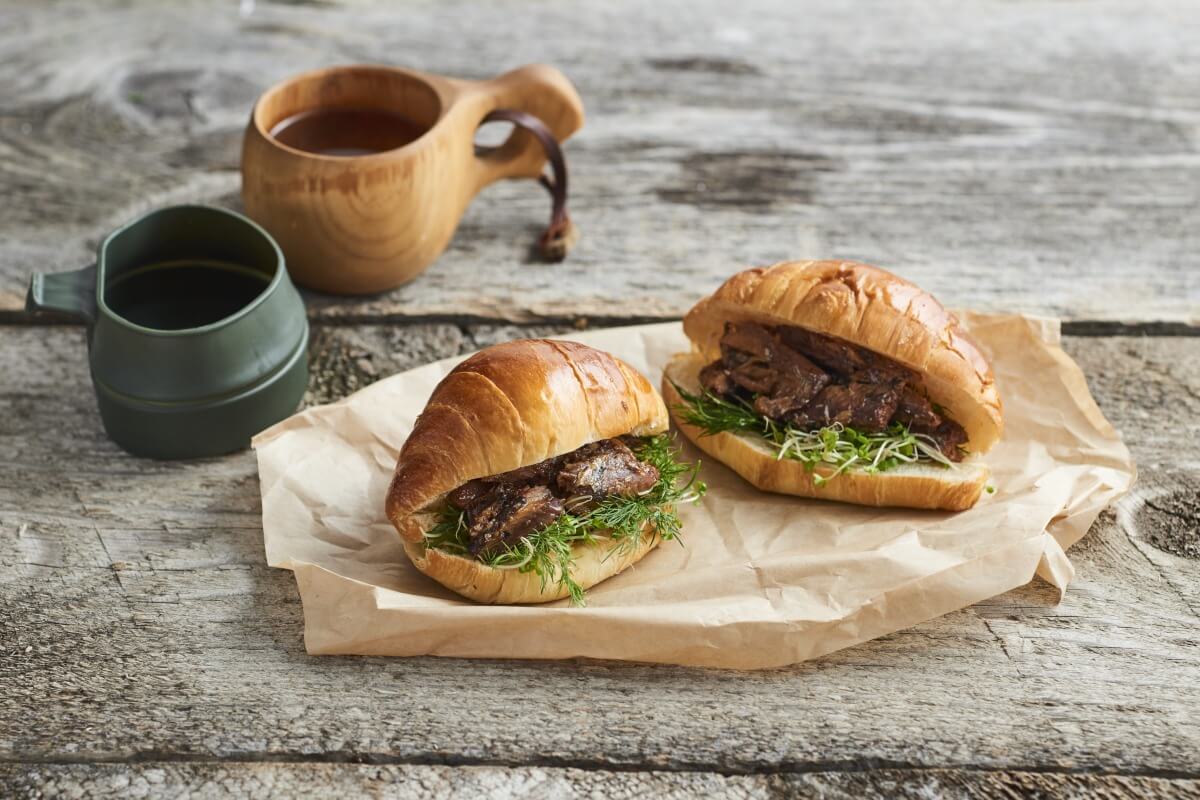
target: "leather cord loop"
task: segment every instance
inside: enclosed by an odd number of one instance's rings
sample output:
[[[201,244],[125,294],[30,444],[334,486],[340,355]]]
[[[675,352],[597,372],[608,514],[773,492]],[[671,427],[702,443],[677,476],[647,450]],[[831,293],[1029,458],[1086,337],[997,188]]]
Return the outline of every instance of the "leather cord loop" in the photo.
[[[539,177],[539,182],[551,194],[552,204],[550,223],[539,239],[538,249],[542,257],[548,261],[561,262],[578,239],[578,233],[570,219],[567,210],[568,179],[566,162],[560,146],[553,134],[539,119],[531,114],[517,110],[499,109],[487,114],[480,124],[499,121],[509,122],[533,135],[543,147],[552,170],[552,179],[544,175]]]

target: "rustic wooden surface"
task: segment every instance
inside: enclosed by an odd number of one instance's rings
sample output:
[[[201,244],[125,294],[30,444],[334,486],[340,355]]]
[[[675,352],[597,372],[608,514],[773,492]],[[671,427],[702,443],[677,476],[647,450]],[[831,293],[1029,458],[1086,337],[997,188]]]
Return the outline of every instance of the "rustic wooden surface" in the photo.
[[[1161,3],[1033,2],[672,4],[372,3],[224,4],[53,4],[28,1],[0,5],[0,796],[336,796],[663,797],[1200,796],[1200,431],[1200,211],[1200,7]],[[527,248],[544,221],[548,201],[532,184],[493,186],[471,207],[448,254],[421,281],[386,295],[357,300],[309,296],[315,320],[309,403],[331,401],[390,373],[501,340],[591,324],[673,317],[740,263],[816,254],[857,257],[893,266],[958,305],[1052,312],[1070,319],[1066,344],[1140,464],[1140,484],[1069,553],[1079,573],[1062,603],[1040,582],[943,618],[794,668],[752,674],[601,663],[306,657],[293,577],[263,563],[258,483],[252,453],[177,464],[131,459],[104,438],[88,381],[83,330],[31,319],[18,310],[29,271],[79,266],[106,230],[155,205],[197,199],[236,206],[240,131],[257,91],[300,68],[371,59],[480,78],[539,59],[558,65],[577,82],[591,117],[568,148],[582,245],[563,266],[531,263]]]
[[[528,181],[489,188],[473,203],[448,254],[420,281],[366,302],[314,297],[314,313],[340,318],[639,319],[678,316],[735,265],[809,256],[847,257],[895,266],[952,305],[1047,312],[1077,320],[1196,321],[1200,294],[1200,57],[1200,8],[1187,2],[889,2],[831,3],[614,0],[583,11],[568,3],[496,2],[376,3],[303,0],[280,6],[248,0],[189,5],[146,2],[65,5],[8,0],[0,21],[0,205],[5,240],[0,256],[0,309],[18,309],[30,270],[81,266],[102,234],[147,208],[187,199],[237,205],[239,141],[254,97],[271,83],[298,71],[333,63],[382,61],[467,77],[488,77],[525,62],[552,62],[573,79],[585,101],[589,122],[568,145],[574,216],[584,237],[568,263],[533,264],[528,252],[548,213],[546,193]]]
[[[291,575],[263,565],[258,489],[252,453],[188,463],[159,463],[128,458],[104,438],[90,394],[81,331],[71,327],[0,327],[0,368],[10,379],[0,391],[0,438],[9,457],[0,467],[0,626],[5,632],[0,703],[0,754],[21,782],[40,775],[101,788],[122,776],[112,762],[164,761],[169,779],[178,782],[299,780],[248,762],[320,762],[539,768],[570,784],[576,771],[633,771],[641,775],[579,778],[580,792],[594,781],[634,794],[639,781],[720,781],[722,776],[848,772],[885,794],[884,780],[920,788],[932,768],[951,769],[945,792],[969,795],[976,780],[1016,781],[1018,772],[1116,774],[1132,781],[1116,785],[1152,795],[1199,777],[1200,727],[1200,559],[1196,559],[1196,462],[1179,456],[1200,446],[1200,349],[1191,337],[1068,338],[1067,348],[1086,370],[1101,407],[1126,434],[1143,470],[1139,487],[1070,552],[1079,574],[1061,606],[1040,582],[924,625],[791,669],[747,674],[600,663],[471,662],[433,659],[309,658],[302,651],[300,609]],[[364,326],[318,328],[312,351],[314,400],[328,399],[396,370],[527,331],[516,327]],[[375,779],[355,771],[312,772],[336,784]],[[1160,424],[1159,408],[1176,409],[1169,430]],[[689,773],[689,778],[647,777],[649,772]],[[509,776],[514,795],[523,784],[520,771]],[[768,784],[748,780],[747,794]],[[127,779],[147,780],[142,766]]]

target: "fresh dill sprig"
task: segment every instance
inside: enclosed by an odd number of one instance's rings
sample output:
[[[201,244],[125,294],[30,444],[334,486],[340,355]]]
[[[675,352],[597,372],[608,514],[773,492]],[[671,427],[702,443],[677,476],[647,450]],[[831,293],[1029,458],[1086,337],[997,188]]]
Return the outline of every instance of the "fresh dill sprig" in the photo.
[[[470,557],[467,547],[467,527],[465,511],[447,503],[446,507],[437,515],[435,525],[424,533],[424,540],[426,547],[438,549],[452,554]]]
[[[616,544],[606,558],[616,554],[624,554],[640,546],[642,534],[648,529],[664,541],[679,540],[681,532],[681,523],[675,511],[677,504],[698,501],[704,494],[707,486],[698,480],[699,463],[689,464],[677,460],[679,451],[672,446],[672,438],[665,434],[643,438],[634,451],[640,460],[653,466],[659,471],[659,479],[649,491],[633,498],[613,496],[601,501],[589,514],[589,523],[596,531],[604,531]]]
[[[697,479],[699,465],[680,462],[670,436],[662,434],[643,438],[633,448],[638,458],[659,470],[659,479],[651,489],[635,497],[609,497],[579,514],[565,513],[549,525],[482,559],[483,563],[498,569],[515,569],[524,573],[532,572],[540,578],[542,590],[551,583],[566,588],[573,605],[585,605],[584,590],[570,574],[574,546],[608,539],[612,544],[606,558],[630,552],[639,546],[644,532],[668,540],[680,538],[681,524],[675,509],[678,504],[700,500],[707,487]],[[466,512],[448,503],[436,518],[436,524],[425,533],[426,546],[469,558]]]
[[[716,396],[706,391],[702,396],[689,393],[677,384],[671,383],[687,404],[676,408],[686,422],[700,429],[703,435],[709,436],[723,432],[746,433],[757,433],[767,438],[772,438],[773,429],[778,427],[773,421],[757,413],[748,405],[739,400],[733,401]]]
[[[555,521],[498,552],[484,558],[484,563],[499,569],[514,569],[524,573],[532,572],[539,577],[542,591],[551,582],[557,583],[568,591],[572,605],[584,606],[584,590],[570,574],[574,544],[586,543],[594,540],[591,530],[573,515],[564,513]]]
[[[759,414],[744,402],[718,397],[706,391],[698,396],[673,383],[685,404],[676,408],[685,422],[700,429],[702,435],[709,436],[724,432],[755,434],[771,446],[778,460],[788,459],[800,462],[813,474],[814,484],[818,486],[851,469],[867,473],[883,472],[904,464],[922,462],[953,468],[955,464],[945,456],[931,437],[909,431],[902,423],[894,423],[883,433],[864,433],[839,423],[812,431],[805,431],[786,424],[781,424]],[[818,466],[823,467],[826,474],[815,473]]]

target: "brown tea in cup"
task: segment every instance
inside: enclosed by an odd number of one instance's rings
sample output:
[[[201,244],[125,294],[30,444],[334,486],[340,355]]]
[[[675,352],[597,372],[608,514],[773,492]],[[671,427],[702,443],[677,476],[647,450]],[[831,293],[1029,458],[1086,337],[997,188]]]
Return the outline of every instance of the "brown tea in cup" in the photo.
[[[402,147],[414,141],[426,132],[427,127],[416,123],[398,113],[386,110],[330,108],[307,111],[288,117],[272,127],[269,132],[274,139],[290,147],[321,155],[350,157],[373,154]]]

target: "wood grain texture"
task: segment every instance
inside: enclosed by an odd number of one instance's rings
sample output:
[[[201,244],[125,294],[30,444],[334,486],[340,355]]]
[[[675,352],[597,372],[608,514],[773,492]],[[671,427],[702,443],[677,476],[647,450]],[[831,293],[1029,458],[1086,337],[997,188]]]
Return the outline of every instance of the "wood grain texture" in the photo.
[[[1195,502],[1198,468],[1185,454],[1200,445],[1200,349],[1193,338],[1067,339],[1106,414],[1126,435],[1143,471],[1139,492],[1108,513],[1071,553],[1079,574],[1061,606],[1040,582],[931,622],[794,668],[747,674],[586,661],[545,663],[305,656],[301,612],[291,575],[264,566],[255,468],[251,453],[186,463],[157,463],[126,457],[104,438],[87,383],[81,330],[66,327],[0,327],[0,505],[0,761],[66,770],[63,779],[102,781],[104,773],[70,765],[133,761],[305,761],[561,769],[714,772],[725,776],[893,768],[1111,773],[1135,778],[1199,778],[1200,561],[1160,549],[1148,534],[1146,503]],[[520,330],[432,326],[323,328],[314,339],[314,389],[330,396],[351,383],[332,376],[347,369],[359,381],[516,334]],[[1194,538],[1198,520],[1184,516],[1177,534]],[[1158,422],[1163,407],[1173,409],[1171,427]],[[184,767],[173,780],[193,780]]]
[[[85,264],[105,232],[155,206],[193,200],[240,207],[240,142],[253,100],[277,79],[322,65],[376,61],[480,80],[530,61],[556,64],[581,90],[589,123],[567,146],[579,245],[563,265],[539,264],[529,250],[546,217],[546,194],[528,180],[491,186],[470,206],[446,254],[414,284],[359,301],[309,294],[315,327],[308,403],[328,402],[395,371],[498,341],[566,329],[495,324],[673,319],[741,265],[812,256],[855,258],[894,268],[950,305],[1056,313],[1095,338],[1067,338],[1107,416],[1125,433],[1141,469],[1140,484],[1069,553],[1079,572],[1062,605],[1040,582],[883,639],[792,668],[748,674],[587,661],[550,663],[305,656],[293,576],[264,566],[257,477],[251,453],[179,464],[131,459],[104,438],[89,385],[81,328],[0,324],[0,796],[443,796],[995,797],[1186,797],[1200,795],[1200,461],[1200,343],[1196,338],[1112,336],[1126,331],[1196,335],[1200,326],[1200,5],[1159,0],[795,3],[767,0],[588,4],[449,2],[111,3],[13,3],[0,6],[0,318],[17,322],[29,273]]]
[[[143,2],[86,4],[23,3],[0,10],[0,307],[16,315],[30,271],[81,266],[102,234],[149,207],[191,199],[237,206],[239,144],[250,106],[261,90],[287,75],[328,64],[377,60],[476,79],[534,60],[557,64],[581,91],[590,122],[569,144],[573,214],[583,238],[565,264],[537,264],[528,251],[546,213],[545,193],[527,180],[490,188],[471,206],[447,254],[415,283],[363,303],[313,296],[314,313],[328,318],[565,319],[645,319],[677,316],[739,266],[807,256],[856,258],[896,269],[953,306],[1048,312],[1079,320],[1196,321],[1200,316],[1200,56],[1200,5],[1176,2],[1053,2],[792,3],[769,0],[640,3],[626,0],[587,6],[465,0],[397,6],[386,3],[239,4],[162,4]]]
[[[0,765],[0,787],[8,787],[14,800],[49,797],[132,798],[167,796],[177,798],[314,798],[367,796],[395,800],[454,797],[553,800],[577,798],[680,800],[699,797],[720,797],[735,800],[783,800],[818,797],[834,800],[984,799],[1000,797],[1054,797],[1062,800],[1120,798],[1139,800],[1200,798],[1200,781],[1144,777],[937,770],[870,770],[862,772],[819,772],[790,775],[723,776],[715,773],[626,772],[553,768],[515,768],[282,763],[163,763],[133,764]]]

